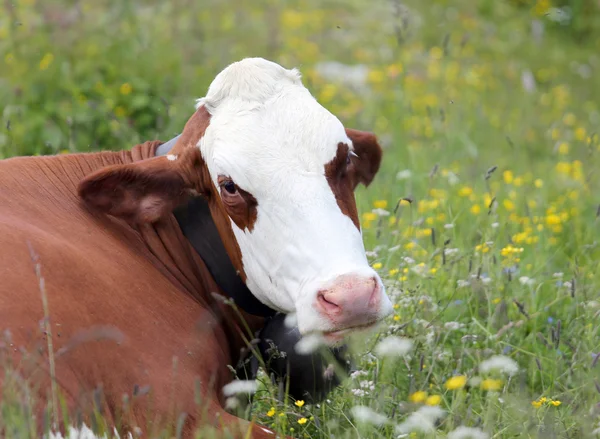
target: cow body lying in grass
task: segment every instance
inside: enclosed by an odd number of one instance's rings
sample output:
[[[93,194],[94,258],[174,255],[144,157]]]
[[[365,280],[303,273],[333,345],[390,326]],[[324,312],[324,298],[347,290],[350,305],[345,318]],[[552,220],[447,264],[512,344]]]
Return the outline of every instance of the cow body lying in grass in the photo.
[[[194,250],[173,212],[201,197],[216,233],[239,280],[263,309],[295,314],[300,334],[320,333],[330,342],[339,341],[351,330],[372,326],[392,311],[378,274],[367,264],[353,192],[358,183],[369,184],[379,167],[382,152],[373,134],[347,129],[316,101],[302,84],[298,72],[261,59],[245,59],[226,68],[217,76],[167,155],[155,155],[161,142],[147,142],[128,151],[8,159],[0,162],[0,329],[11,331],[2,358],[39,389],[39,404],[56,403],[56,392],[63,394],[71,415],[78,413],[88,422],[90,410],[97,409],[123,433],[136,427],[150,435],[185,412],[184,434],[190,434],[201,422],[233,427],[239,420],[225,411],[222,387],[233,379],[228,366],[235,363],[250,336],[239,318],[245,319],[250,332],[259,330],[265,322],[260,313],[248,313],[215,299],[214,292],[227,296],[205,256]],[[272,437],[272,431],[240,421],[239,435],[252,427],[253,437]],[[3,385],[6,389],[12,375],[5,375]]]

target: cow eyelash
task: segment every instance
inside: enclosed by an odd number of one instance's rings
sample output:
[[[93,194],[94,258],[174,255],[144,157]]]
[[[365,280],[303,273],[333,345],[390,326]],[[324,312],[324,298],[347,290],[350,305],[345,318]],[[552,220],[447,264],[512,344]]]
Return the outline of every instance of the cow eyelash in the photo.
[[[232,180],[226,180],[221,183],[221,187],[225,189],[225,191],[232,195],[236,193],[237,192],[237,188],[235,184]]]

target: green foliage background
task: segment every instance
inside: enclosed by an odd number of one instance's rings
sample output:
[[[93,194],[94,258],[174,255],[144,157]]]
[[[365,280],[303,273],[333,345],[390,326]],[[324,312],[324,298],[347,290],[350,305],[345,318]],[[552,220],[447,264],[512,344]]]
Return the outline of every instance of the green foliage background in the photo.
[[[381,272],[397,308],[379,336],[399,335],[415,342],[412,354],[401,359],[377,358],[371,351],[378,338],[357,342],[357,363],[365,375],[347,381],[323,406],[297,406],[277,400],[268,384],[246,416],[296,437],[404,437],[397,427],[424,404],[422,391],[448,414],[432,432],[411,432],[410,437],[444,437],[461,425],[481,429],[493,437],[594,437],[600,427],[600,300],[598,196],[600,101],[600,3],[596,0],[411,0],[201,1],[179,0],[78,1],[6,0],[0,6],[0,157],[128,148],[147,139],[169,139],[180,131],[214,76],[228,64],[248,56],[261,56],[301,70],[305,84],[322,104],[338,116],[346,126],[375,131],[385,148],[384,165],[372,187],[358,191],[364,238],[372,265]],[[498,353],[510,357],[520,365],[517,377],[485,376],[477,366],[485,359]],[[0,403],[0,425],[28,425],[21,403]],[[366,406],[390,420],[378,426],[353,418],[351,408],[356,405]],[[360,68],[354,81],[349,73],[326,75],[322,63],[333,61]],[[468,379],[466,387],[447,385],[453,376]],[[491,392],[492,379],[500,380],[500,389]]]

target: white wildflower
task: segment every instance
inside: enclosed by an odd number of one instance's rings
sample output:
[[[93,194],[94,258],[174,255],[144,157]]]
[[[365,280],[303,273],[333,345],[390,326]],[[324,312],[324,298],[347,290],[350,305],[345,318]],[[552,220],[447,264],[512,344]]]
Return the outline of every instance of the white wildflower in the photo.
[[[488,439],[489,435],[480,429],[470,427],[460,426],[448,434],[447,439]]]
[[[286,327],[291,329],[296,327],[297,325],[297,317],[296,313],[291,313],[286,315],[284,320],[284,324]]]
[[[383,415],[376,412],[370,408],[365,406],[354,406],[351,410],[352,415],[356,420],[361,422],[368,423],[376,425],[383,425],[389,422],[387,417]]]
[[[412,175],[412,174],[411,170],[406,169],[406,170],[399,171],[396,175],[396,179],[400,180],[404,180],[409,179]]]
[[[459,253],[459,249],[457,248],[447,248],[445,249],[444,250],[444,255],[448,256]]]
[[[499,223],[497,222],[495,222],[491,224],[492,229],[493,228],[497,228],[499,227]]]
[[[388,252],[394,252],[400,249],[402,247],[399,245],[395,245],[397,246],[390,247],[388,250]]]
[[[451,321],[445,323],[444,326],[445,329],[451,331],[460,329],[464,327],[464,324],[463,324],[459,322]]]
[[[519,282],[523,285],[530,286],[534,284],[535,282],[535,280],[526,276],[522,276],[519,278]]]
[[[359,389],[352,389],[351,391],[354,396],[361,397],[365,396],[366,394],[365,390]]]
[[[350,377],[354,379],[362,376],[368,376],[368,372],[363,370],[356,370],[350,374]]]
[[[450,229],[454,228],[454,224],[450,223],[448,223],[443,226],[446,229]]]
[[[459,181],[459,179],[457,175],[451,171],[450,170],[447,174],[448,183],[453,186],[457,184]]]
[[[225,402],[225,409],[230,410],[234,410],[239,407],[240,402],[239,399],[233,396],[228,398],[227,398]]]
[[[374,390],[375,386],[373,381],[368,380],[364,380],[359,383],[359,387],[362,389]]]
[[[413,346],[413,342],[408,339],[396,336],[389,336],[377,344],[374,350],[377,355],[382,356],[396,356],[398,357],[407,355],[411,351]]]
[[[396,426],[396,434],[402,434],[414,432],[420,432],[427,433],[435,431],[435,422],[444,416],[445,412],[443,409],[435,406],[422,406],[416,411],[410,414],[406,420],[400,424]]]
[[[491,371],[498,371],[506,374],[511,376],[517,373],[519,369],[518,364],[512,359],[506,356],[501,355],[497,355],[489,358],[483,361],[479,366],[479,370],[483,373],[487,373]]]
[[[242,393],[253,393],[257,391],[258,385],[257,380],[234,380],[228,384],[223,387],[223,394],[227,397]]]
[[[460,288],[465,287],[470,285],[470,282],[467,280],[458,280],[457,282],[457,286]]]
[[[375,251],[366,251],[365,253],[367,257],[369,257],[376,258],[378,255],[379,254]]]
[[[317,333],[312,333],[314,334],[309,334],[303,337],[296,343],[295,347],[295,351],[300,354],[304,355],[312,353],[316,351],[321,346],[325,344],[325,341],[322,335]]]
[[[572,287],[572,283],[569,281],[567,281],[563,283],[563,287],[567,289],[570,289]]]
[[[390,212],[384,209],[380,208],[374,208],[376,209],[372,209],[372,213],[376,214],[378,216],[389,216],[390,214]]]
[[[557,272],[553,274],[553,277],[556,278],[561,278],[563,277],[563,273],[561,272]]]

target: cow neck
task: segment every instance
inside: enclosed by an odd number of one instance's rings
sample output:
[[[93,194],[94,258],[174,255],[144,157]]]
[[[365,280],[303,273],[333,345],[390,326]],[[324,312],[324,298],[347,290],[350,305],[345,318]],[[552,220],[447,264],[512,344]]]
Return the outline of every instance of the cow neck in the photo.
[[[239,307],[249,314],[262,317],[269,317],[274,315],[276,311],[263,304],[249,290],[230,260],[212,217],[207,201],[201,195],[190,199],[187,203],[176,208],[173,213],[175,220],[181,231],[198,256],[202,259],[211,276],[220,289],[224,293]],[[167,155],[175,142],[170,141],[165,144],[155,147],[156,155]]]

